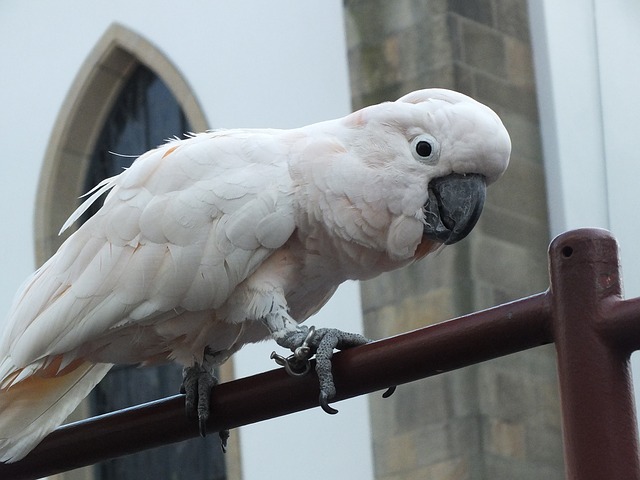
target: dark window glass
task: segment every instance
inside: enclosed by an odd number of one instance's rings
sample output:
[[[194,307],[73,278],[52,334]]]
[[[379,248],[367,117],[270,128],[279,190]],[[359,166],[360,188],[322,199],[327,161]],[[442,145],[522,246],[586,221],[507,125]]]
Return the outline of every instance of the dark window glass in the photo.
[[[140,65],[132,74],[120,94],[105,123],[93,154],[86,181],[87,191],[104,179],[120,173],[131,164],[136,156],[163,143],[168,138],[191,131],[182,110],[165,84],[148,68]],[[225,466],[217,434],[213,433],[205,439],[195,439],[107,461],[96,465],[96,477],[101,480],[187,479],[194,480],[221,480],[226,478]],[[169,364],[163,366],[140,368],[129,366],[116,366],[95,389],[91,396],[92,414],[102,414],[178,393],[182,378],[180,366]],[[99,208],[99,202],[88,213],[85,219]]]
[[[132,163],[137,156],[163,143],[168,139],[175,136],[180,137],[191,129],[179,105],[165,84],[150,69],[140,65],[133,73],[124,87],[106,120],[91,158],[90,166],[86,179],[86,192],[106,178],[119,174]],[[97,202],[88,213],[93,214],[100,206],[102,202]]]

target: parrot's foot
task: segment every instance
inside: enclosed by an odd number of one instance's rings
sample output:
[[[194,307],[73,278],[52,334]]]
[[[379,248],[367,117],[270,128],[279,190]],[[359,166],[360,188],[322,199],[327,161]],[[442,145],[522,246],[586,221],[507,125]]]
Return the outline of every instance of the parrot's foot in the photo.
[[[193,366],[183,368],[183,381],[180,390],[180,392],[186,395],[185,402],[185,407],[187,418],[198,418],[199,432],[202,437],[206,437],[206,424],[209,417],[211,392],[212,388],[219,383],[217,378],[205,368],[196,362]],[[226,452],[227,441],[229,437],[229,430],[223,430],[219,432],[222,450]]]
[[[297,330],[288,332],[276,340],[282,346],[290,349],[293,353],[288,359],[274,353],[270,356],[278,363],[284,366],[288,373],[292,375],[305,375],[309,369],[309,360],[315,353],[316,363],[316,371],[320,386],[319,403],[325,412],[332,414],[339,412],[329,405],[329,401],[335,397],[336,391],[332,373],[331,360],[334,349],[345,349],[366,344],[370,340],[359,334],[349,333],[330,328],[322,328],[317,330],[313,327],[299,326]]]

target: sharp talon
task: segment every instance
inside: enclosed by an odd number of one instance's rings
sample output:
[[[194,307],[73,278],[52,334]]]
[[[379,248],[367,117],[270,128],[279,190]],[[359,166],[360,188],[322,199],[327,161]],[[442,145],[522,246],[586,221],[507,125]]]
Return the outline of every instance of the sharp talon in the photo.
[[[321,392],[319,396],[319,403],[322,409],[327,413],[333,415],[338,413],[338,410],[335,409],[331,407],[328,403],[328,399],[326,394],[322,392]]]
[[[207,417],[203,416],[199,416],[198,418],[199,422],[199,433],[202,438],[205,438],[207,433],[207,426],[206,428]]]
[[[396,388],[396,386],[390,386],[382,395],[382,397],[385,398],[385,399],[390,397],[395,392]]]
[[[230,436],[230,434],[229,430],[220,430],[219,435],[221,443],[221,448],[224,454],[227,450],[227,443]]]

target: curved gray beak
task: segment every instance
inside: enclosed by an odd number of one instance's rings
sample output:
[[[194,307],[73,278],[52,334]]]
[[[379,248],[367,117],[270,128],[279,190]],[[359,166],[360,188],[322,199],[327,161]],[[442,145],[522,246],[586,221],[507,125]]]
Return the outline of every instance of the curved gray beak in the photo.
[[[450,174],[450,175],[432,180],[428,187],[428,200],[424,206],[425,218],[426,223],[423,230],[423,234],[430,239],[449,245],[460,241],[470,233],[480,217],[486,196],[486,182],[484,176],[477,174]]]

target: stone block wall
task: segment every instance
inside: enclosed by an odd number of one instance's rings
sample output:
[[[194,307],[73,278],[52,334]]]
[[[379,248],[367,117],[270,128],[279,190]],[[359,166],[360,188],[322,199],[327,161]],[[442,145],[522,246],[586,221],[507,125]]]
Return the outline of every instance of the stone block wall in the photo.
[[[510,167],[502,179],[491,187],[480,223],[467,239],[420,263],[362,284],[362,301],[367,335],[378,339],[543,291],[548,285],[546,250],[549,243],[545,186],[526,4],[525,0],[345,0],[345,10],[353,108],[396,98],[412,90],[430,87],[452,88],[467,94],[492,107],[500,115],[512,137],[513,149]],[[392,399],[371,398],[376,479],[562,479],[563,471],[559,408],[553,347],[544,347],[399,387]]]

